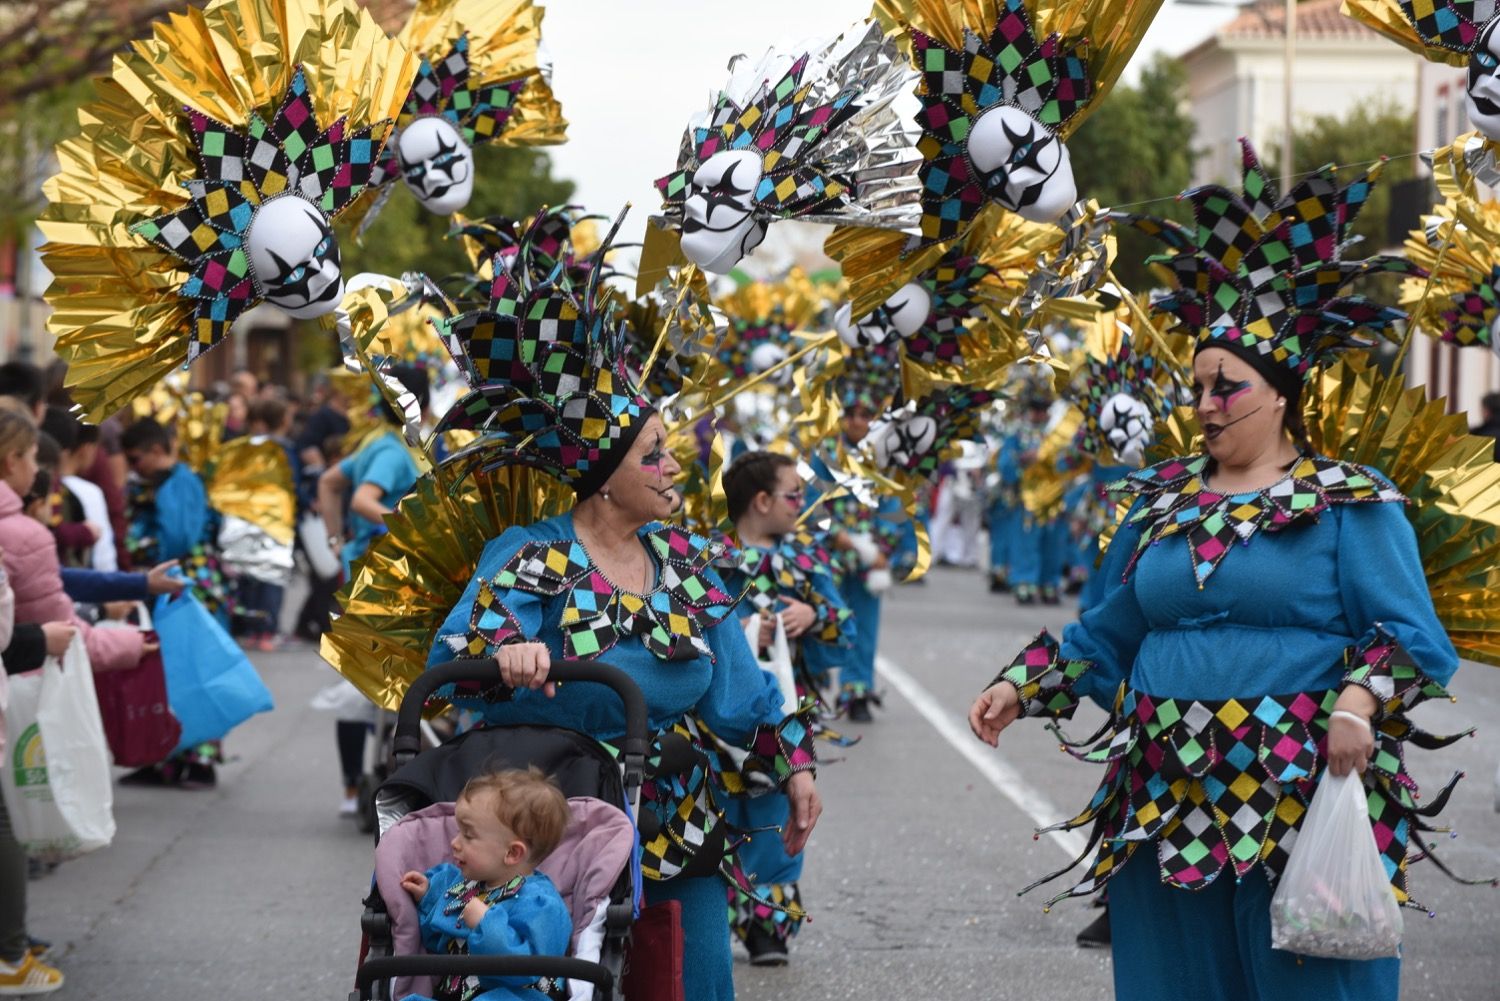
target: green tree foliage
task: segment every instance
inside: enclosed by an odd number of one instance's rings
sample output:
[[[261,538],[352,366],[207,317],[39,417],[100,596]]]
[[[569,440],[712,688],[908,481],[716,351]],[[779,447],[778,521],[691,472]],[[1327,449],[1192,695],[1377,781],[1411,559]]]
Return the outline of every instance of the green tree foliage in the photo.
[[[344,273],[349,274],[368,271],[397,276],[406,271],[422,271],[435,279],[471,270],[459,239],[448,237],[450,219],[426,211],[399,181],[376,220],[368,228],[357,245],[351,236],[340,239]],[[567,204],[576,186],[571,181],[552,176],[550,160],[545,153],[525,148],[482,146],[475,149],[477,174],[473,198],[462,214],[473,220],[498,214],[519,220],[533,214],[543,207]]]
[[[1330,162],[1339,165],[1339,181],[1346,184],[1356,179],[1369,163],[1382,156],[1403,157],[1387,163],[1352,229],[1366,240],[1358,252],[1361,256],[1375,253],[1386,245],[1387,225],[1391,207],[1391,192],[1396,183],[1414,178],[1415,160],[1405,154],[1411,151],[1414,131],[1414,113],[1403,110],[1390,103],[1373,102],[1359,105],[1343,117],[1328,115],[1312,117],[1293,131],[1294,166],[1300,176]],[[1280,177],[1280,164],[1271,167],[1273,176]]]
[[[1175,201],[1175,195],[1190,185],[1196,153],[1193,149],[1194,123],[1183,107],[1186,99],[1186,75],[1179,62],[1160,54],[1144,68],[1136,86],[1116,86],[1099,108],[1067,142],[1080,196],[1097,200],[1103,206],[1186,221],[1190,218],[1185,206]],[[1159,284],[1144,264],[1146,258],[1163,250],[1159,243],[1131,229],[1119,227],[1115,270],[1120,280],[1138,292]]]

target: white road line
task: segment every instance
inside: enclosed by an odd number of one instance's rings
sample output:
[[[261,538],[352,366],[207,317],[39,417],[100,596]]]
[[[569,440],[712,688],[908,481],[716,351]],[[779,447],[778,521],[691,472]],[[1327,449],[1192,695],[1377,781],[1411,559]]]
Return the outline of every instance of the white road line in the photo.
[[[1002,755],[975,739],[965,723],[942,706],[932,694],[899,665],[883,655],[877,657],[878,676],[887,681],[932,725],[939,735],[982,774],[998,792],[1020,809],[1040,828],[1059,822],[1067,816],[1050,802],[1044,794],[1027,782]],[[1084,852],[1087,842],[1077,831],[1054,831],[1047,835],[1070,858],[1076,858]]]

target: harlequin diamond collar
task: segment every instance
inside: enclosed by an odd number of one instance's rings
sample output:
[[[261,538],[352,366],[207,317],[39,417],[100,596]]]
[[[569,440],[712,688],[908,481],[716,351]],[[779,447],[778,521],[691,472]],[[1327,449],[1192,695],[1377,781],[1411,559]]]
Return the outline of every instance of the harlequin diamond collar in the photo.
[[[1141,536],[1122,577],[1127,579],[1148,546],[1175,535],[1186,535],[1195,577],[1200,590],[1237,540],[1246,546],[1258,531],[1278,531],[1302,521],[1316,522],[1323,511],[1335,504],[1362,502],[1405,502],[1406,497],[1364,467],[1323,456],[1303,455],[1278,482],[1254,492],[1224,493],[1209,489],[1205,482],[1210,456],[1176,457],[1132,473],[1107,487],[1111,494],[1137,495],[1143,500],[1127,522],[1141,528]]]
[[[526,544],[496,576],[491,584],[498,595],[511,588],[545,597],[566,596],[560,620],[565,658],[590,659],[601,655],[626,636],[637,635],[652,654],[663,660],[690,660],[701,656],[714,658],[704,633],[729,615],[738,599],[723,588],[712,568],[724,557],[722,545],[680,528],[658,525],[640,533],[656,560],[659,572],[655,587],[642,594],[620,589],[605,577],[577,539]]]

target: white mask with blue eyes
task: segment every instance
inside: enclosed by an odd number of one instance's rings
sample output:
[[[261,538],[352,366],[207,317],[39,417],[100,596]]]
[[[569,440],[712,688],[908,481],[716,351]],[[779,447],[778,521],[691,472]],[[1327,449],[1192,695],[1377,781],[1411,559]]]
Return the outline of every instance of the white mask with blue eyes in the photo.
[[[426,116],[417,119],[402,129],[396,140],[396,152],[404,182],[423,206],[435,214],[448,215],[465,207],[472,197],[475,173],[473,152],[455,127],[446,119],[436,116]]]
[[[310,319],[330,313],[338,306],[344,290],[337,242],[329,222],[317,208],[301,197],[288,194],[268,200],[259,207],[247,233],[245,244],[254,278],[266,300],[297,319]]]
[[[1026,219],[1037,222],[1055,222],[1077,201],[1077,190],[1066,145],[1031,115],[1017,107],[1002,104],[985,111],[974,124],[966,140],[967,155],[989,198]]]
[[[1496,28],[1500,23],[1500,17],[1489,22],[1476,43],[1470,57],[1465,102],[1467,113],[1473,125],[1490,140],[1500,140],[1500,39],[1496,35]]]

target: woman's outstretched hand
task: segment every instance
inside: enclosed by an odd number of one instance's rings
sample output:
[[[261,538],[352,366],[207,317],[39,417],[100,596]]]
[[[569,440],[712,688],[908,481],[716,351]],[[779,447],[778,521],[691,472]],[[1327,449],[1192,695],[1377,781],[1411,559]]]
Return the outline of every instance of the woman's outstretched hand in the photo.
[[[551,664],[549,648],[543,643],[529,642],[501,646],[495,656],[502,682],[512,689],[530,688],[542,690],[544,695],[549,698],[555,696],[555,684],[547,680]]]
[[[802,851],[822,811],[821,799],[816,787],[813,774],[809,771],[794,773],[786,784],[786,791],[790,804],[790,816],[783,830],[783,842],[787,855],[795,855]]]
[[[1021,709],[1019,694],[1013,683],[1002,681],[991,686],[979,695],[971,707],[968,719],[971,730],[977,738],[993,747],[997,747],[999,734],[1019,717]]]

